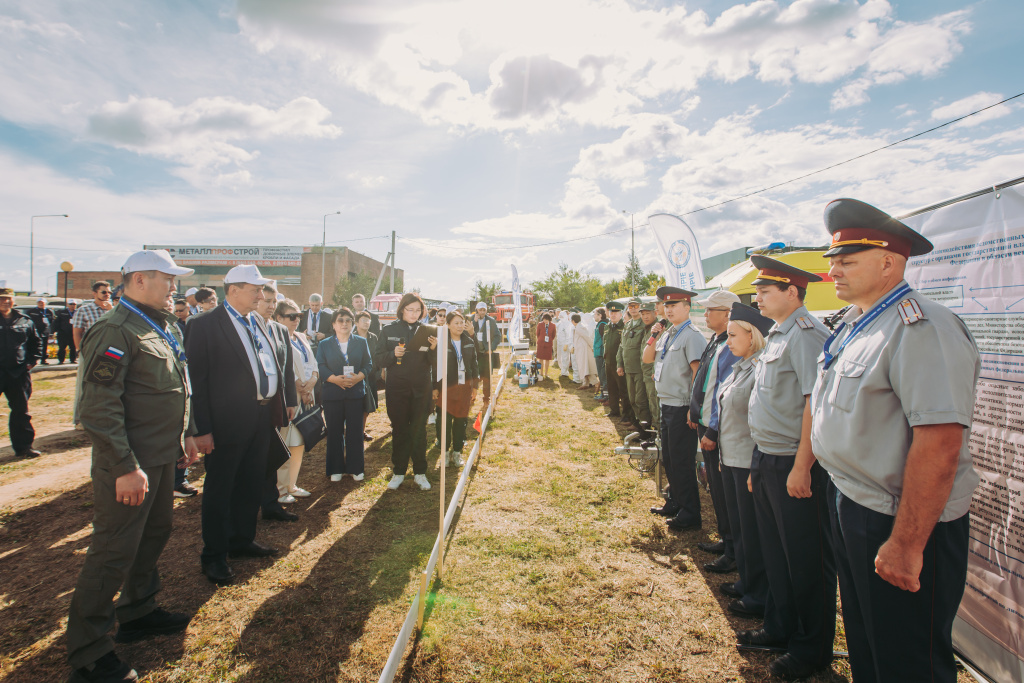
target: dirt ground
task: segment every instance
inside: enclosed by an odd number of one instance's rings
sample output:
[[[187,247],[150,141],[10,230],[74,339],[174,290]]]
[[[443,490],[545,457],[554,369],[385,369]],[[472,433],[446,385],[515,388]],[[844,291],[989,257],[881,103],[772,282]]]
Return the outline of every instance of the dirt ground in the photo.
[[[701,566],[712,558],[696,549],[696,541],[714,539],[713,513],[706,493],[704,530],[673,533],[646,511],[656,501],[653,484],[612,453],[624,435],[590,396],[552,371],[552,379],[524,391],[513,385],[504,392],[448,544],[444,579],[433,583],[424,633],[407,651],[397,681],[766,681],[769,655],[737,652],[733,632],[757,623],[729,616],[716,585],[736,577],[706,573]],[[313,495],[289,507],[301,516],[299,523],[259,522],[257,540],[282,549],[275,559],[231,561],[239,579],[234,586],[218,588],[206,581],[199,569],[201,497],[175,500],[175,531],[161,559],[163,607],[195,615],[186,633],[117,646],[146,681],[376,681],[401,625],[436,536],[438,512],[438,448],[430,449],[428,475],[435,489],[423,493],[409,483],[394,493],[384,487],[390,476],[390,434],[383,408],[370,418],[365,482],[331,483],[324,474],[324,444],[306,456],[298,483]],[[88,436],[71,428],[70,407],[73,373],[57,370],[37,375],[32,408],[43,458],[17,462],[5,438],[0,453],[0,679],[8,681],[64,680],[68,674],[64,649],[67,608],[92,530]],[[847,665],[838,659],[831,673],[811,680],[848,681]],[[447,498],[456,486],[457,469],[447,469]],[[202,465],[191,470],[189,480],[202,488]]]

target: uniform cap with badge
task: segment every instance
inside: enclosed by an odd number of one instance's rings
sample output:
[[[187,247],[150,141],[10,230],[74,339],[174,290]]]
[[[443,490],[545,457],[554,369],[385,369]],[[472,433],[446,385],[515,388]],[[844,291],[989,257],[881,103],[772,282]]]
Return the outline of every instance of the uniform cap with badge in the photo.
[[[640,309],[642,311],[652,312],[655,311],[655,302],[646,302],[641,304]]]
[[[809,283],[822,281],[822,277],[813,273],[808,272],[778,260],[759,255],[751,255],[750,260],[752,265],[759,270],[758,276],[751,284],[756,285],[778,284],[791,285],[806,289]]]
[[[14,289],[6,287],[2,287],[0,290],[0,297],[14,297]]]
[[[622,312],[625,308],[622,302],[612,300],[606,303],[605,307],[609,312],[614,311]]]
[[[627,305],[629,305],[638,304],[636,305],[642,304],[642,299],[641,301],[640,297],[634,296],[628,300]]]
[[[873,206],[855,199],[841,198],[831,202],[825,207],[824,216],[825,226],[832,236],[830,248],[822,255],[827,257],[858,252],[875,248],[880,248],[900,254],[906,258],[927,254],[934,248],[930,241],[900,221]]]
[[[697,296],[697,293],[676,287],[670,286],[661,286],[656,291],[656,296],[658,300],[667,303],[683,302],[690,303],[693,297]],[[652,301],[651,308],[646,310],[654,310],[654,305]]]
[[[732,306],[730,312],[730,321],[744,321],[752,325],[761,333],[766,338],[771,328],[775,325],[775,321],[762,315],[759,310],[749,305],[739,302],[735,302]]]
[[[179,266],[175,263],[167,250],[160,250],[144,250],[133,253],[125,262],[120,272],[125,275],[133,272],[154,271],[176,276],[191,275],[196,271]]]

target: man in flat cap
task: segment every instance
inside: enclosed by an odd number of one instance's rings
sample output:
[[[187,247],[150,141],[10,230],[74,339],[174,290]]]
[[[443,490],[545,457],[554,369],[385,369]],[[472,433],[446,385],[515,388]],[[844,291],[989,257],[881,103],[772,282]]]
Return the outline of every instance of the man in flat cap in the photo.
[[[836,606],[836,569],[825,497],[828,475],[815,460],[810,441],[811,419],[810,398],[816,377],[816,362],[829,332],[803,305],[808,284],[823,278],[774,259],[755,255],[750,260],[759,273],[754,282],[759,311],[777,324],[770,330],[755,373],[748,420],[755,447],[751,463],[751,481],[770,593],[762,628],[737,634],[741,644],[782,646],[788,651],[769,665],[773,675],[792,681],[829,667],[833,658]]]
[[[35,434],[28,411],[28,403],[32,391],[31,370],[39,361],[45,347],[32,320],[14,308],[14,291],[8,288],[0,288],[0,394],[6,395],[10,410],[9,421],[9,433],[16,458],[36,458],[42,453],[32,448]]]
[[[648,408],[651,415],[651,429],[657,432],[660,428],[660,404],[655,383],[653,376],[654,362],[641,361],[641,374],[648,403]],[[642,302],[640,309],[641,319],[644,325],[643,334],[646,342],[654,344],[667,326],[659,322],[656,309],[663,302]]]
[[[627,313],[628,317],[623,330],[621,344],[617,353],[617,373],[626,379],[628,395],[635,419],[634,426],[639,426],[640,423],[652,423],[652,417],[642,374],[642,357],[645,339],[644,326],[640,311],[642,300],[638,297],[633,297],[627,303]]]
[[[981,359],[967,326],[947,308],[915,292],[903,278],[908,258],[931,252],[932,244],[917,232],[874,207],[853,199],[838,199],[825,208],[825,224],[833,239],[827,256],[837,296],[853,305],[825,346],[814,391],[812,440],[814,453],[831,476],[828,500],[836,546],[845,629],[855,681],[956,681],[957,675],[951,638],[952,625],[966,584],[970,503],[978,480],[968,446]]]
[[[120,305],[89,328],[83,340],[80,359],[82,386],[80,420],[92,439],[93,535],[72,597],[67,628],[67,648],[74,681],[136,681],[136,672],[114,654],[114,642],[108,634],[116,619],[119,625],[115,640],[121,643],[184,630],[191,617],[170,613],[158,607],[154,599],[161,586],[156,563],[172,531],[172,516],[175,467],[189,465],[199,457],[192,436],[195,430],[190,411],[190,384],[182,341],[169,310],[177,277],[194,271],[176,265],[166,250],[145,251],[131,255],[122,268],[124,292]]]
[[[605,306],[610,320],[604,331],[604,358],[607,381],[608,404],[610,408],[607,417],[620,417],[625,423],[630,424],[634,421],[632,407],[629,401],[625,377],[617,372],[617,356],[622,340],[624,305],[618,301],[608,301]]]
[[[656,295],[665,303],[665,313],[670,325],[655,342],[653,335],[644,340],[643,362],[654,363],[653,375],[660,401],[661,417],[661,444],[666,475],[669,483],[669,494],[663,506],[652,511],[668,518],[667,525],[676,530],[700,529],[702,522],[695,459],[698,443],[696,430],[689,424],[688,415],[693,378],[705,345],[705,338],[693,327],[689,317],[691,298],[696,294],[676,287],[659,287]]]

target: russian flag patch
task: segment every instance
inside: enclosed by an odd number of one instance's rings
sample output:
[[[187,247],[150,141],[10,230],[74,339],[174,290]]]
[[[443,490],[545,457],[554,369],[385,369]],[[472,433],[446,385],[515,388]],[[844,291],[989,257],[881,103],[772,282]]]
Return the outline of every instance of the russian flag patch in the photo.
[[[111,346],[104,353],[105,356],[116,360],[121,360],[124,355],[124,351]]]

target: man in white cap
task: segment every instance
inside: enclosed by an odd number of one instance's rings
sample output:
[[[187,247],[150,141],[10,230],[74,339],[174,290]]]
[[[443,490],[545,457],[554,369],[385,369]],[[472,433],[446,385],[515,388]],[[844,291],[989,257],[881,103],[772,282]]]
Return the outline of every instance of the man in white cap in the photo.
[[[199,459],[193,438],[195,429],[190,410],[190,384],[182,341],[169,310],[176,277],[194,272],[176,265],[166,250],[135,252],[122,267],[124,294],[118,307],[92,325],[84,337],[80,359],[82,383],[81,422],[92,439],[93,535],[71,600],[66,640],[73,681],[136,681],[136,672],[114,654],[114,642],[130,642],[154,635],[176,633],[185,629],[191,617],[159,609],[154,599],[161,586],[156,563],[172,531],[174,471]],[[120,626],[113,641],[108,634],[116,619]]]
[[[234,573],[227,563],[228,557],[271,557],[278,551],[254,541],[268,459],[273,459],[272,449],[285,449],[274,430],[287,424],[294,414],[297,400],[292,363],[281,364],[263,318],[253,314],[265,296],[263,287],[272,281],[262,277],[256,265],[242,265],[232,268],[224,278],[224,304],[188,323],[186,341],[194,390],[193,405],[197,430],[196,447],[207,455],[202,512],[203,551],[201,557],[202,570],[209,580],[221,586],[233,582]]]
[[[192,287],[185,292],[185,299],[188,304],[190,315],[197,315],[201,312],[199,306],[198,302],[195,297],[196,293],[198,292],[198,288]]]
[[[487,314],[487,304],[481,301],[476,304],[475,314],[472,320],[474,337],[478,350],[477,358],[479,359],[482,384],[483,402],[484,408],[490,403],[491,389],[491,373],[500,367],[500,357],[496,351],[501,341],[501,333],[494,318]],[[490,358],[488,363],[488,353]]]

